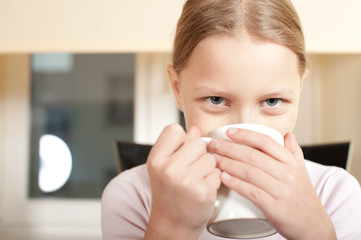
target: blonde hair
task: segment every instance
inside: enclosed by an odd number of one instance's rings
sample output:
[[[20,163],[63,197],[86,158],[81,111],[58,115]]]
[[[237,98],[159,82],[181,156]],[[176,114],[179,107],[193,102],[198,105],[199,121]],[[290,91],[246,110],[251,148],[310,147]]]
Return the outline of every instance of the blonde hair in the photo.
[[[199,42],[209,36],[221,34],[232,36],[239,35],[242,31],[246,31],[250,36],[257,38],[263,41],[268,41],[283,45],[289,48],[298,56],[299,68],[301,75],[305,72],[306,66],[305,45],[303,32],[299,18],[293,5],[289,0],[188,0],[185,4],[180,18],[178,22],[174,43],[172,60],[175,71],[179,73],[184,69],[193,50]]]

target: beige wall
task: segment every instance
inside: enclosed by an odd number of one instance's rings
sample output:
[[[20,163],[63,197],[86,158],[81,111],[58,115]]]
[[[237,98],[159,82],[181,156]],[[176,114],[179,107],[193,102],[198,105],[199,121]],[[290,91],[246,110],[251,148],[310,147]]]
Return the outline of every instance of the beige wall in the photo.
[[[314,53],[350,53],[361,52],[361,33],[359,25],[361,22],[361,14],[359,13],[361,8],[361,1],[357,0],[292,0],[299,15],[305,32],[306,42],[308,51]]]
[[[295,130],[296,137],[301,145],[342,142],[343,141],[352,141],[350,171],[358,180],[361,184],[361,84],[361,54],[312,54],[310,57],[310,75],[305,82],[301,98],[298,121]]]
[[[183,0],[95,0],[91,1],[85,0],[34,0],[30,1],[16,0],[0,0],[0,52],[56,52],[60,51],[93,52],[106,52],[165,51],[170,49],[176,21],[180,14]]]
[[[355,175],[361,183],[361,55],[322,55],[318,57],[319,69],[321,77],[322,85],[322,140],[326,142],[332,142],[350,140],[353,142],[353,155],[351,169],[351,173]]]
[[[95,0],[91,1],[85,0],[34,0],[30,1],[18,0],[0,0],[0,52],[78,51],[76,52],[93,51],[113,52],[118,51],[170,51],[175,25],[180,13],[184,0]],[[345,53],[361,52],[361,31],[359,31],[361,0],[292,0],[303,23],[306,37],[307,47],[310,52],[324,53],[329,52]]]

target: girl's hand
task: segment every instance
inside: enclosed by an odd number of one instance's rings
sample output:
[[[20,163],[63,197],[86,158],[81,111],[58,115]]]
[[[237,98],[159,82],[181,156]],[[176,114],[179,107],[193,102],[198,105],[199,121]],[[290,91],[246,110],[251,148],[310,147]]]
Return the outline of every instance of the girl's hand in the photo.
[[[288,239],[336,239],[335,231],[332,223],[328,215],[314,190],[305,165],[302,151],[292,133],[285,134],[285,147],[283,147],[269,137],[265,135],[242,129],[231,129],[226,133],[233,142],[217,139],[212,141],[209,146],[210,150],[218,155],[219,164],[219,168],[223,171],[221,176],[222,182],[229,188],[234,190],[251,201],[262,210],[266,217],[282,236]]]
[[[207,222],[211,216],[218,189],[221,183],[220,176],[220,170],[216,168],[216,159],[209,153],[207,153],[206,145],[200,138],[201,133],[198,128],[192,126],[187,135],[180,126],[174,124],[165,128],[157,141],[153,147],[148,158],[147,165],[152,191],[152,203],[150,219],[147,227],[145,239],[197,239],[205,227]]]

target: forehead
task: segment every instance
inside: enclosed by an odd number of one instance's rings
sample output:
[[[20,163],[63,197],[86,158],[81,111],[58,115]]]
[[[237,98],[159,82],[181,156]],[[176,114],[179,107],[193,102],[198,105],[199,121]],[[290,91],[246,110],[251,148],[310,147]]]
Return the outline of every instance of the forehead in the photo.
[[[201,84],[205,81],[208,84],[220,82],[223,84],[230,82],[240,84],[256,84],[260,85],[269,84],[279,84],[283,85],[299,83],[300,79],[300,75],[298,69],[298,60],[296,54],[286,47],[278,44],[260,41],[245,35],[237,37],[217,36],[212,36],[205,39],[200,42],[193,51],[186,66],[180,75],[181,80],[190,79],[195,84]]]

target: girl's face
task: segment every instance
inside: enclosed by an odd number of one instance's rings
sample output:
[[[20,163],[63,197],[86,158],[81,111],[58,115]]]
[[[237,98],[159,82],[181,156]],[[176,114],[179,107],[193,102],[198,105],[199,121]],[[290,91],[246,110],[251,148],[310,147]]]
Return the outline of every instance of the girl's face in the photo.
[[[234,38],[223,36],[212,36],[201,41],[193,51],[185,68],[178,75],[170,65],[168,70],[178,107],[184,114],[187,128],[197,126],[204,136],[218,126],[237,123],[251,123],[267,125],[280,131],[283,135],[293,130],[297,118],[299,99],[303,81],[298,70],[298,60],[296,54],[286,47],[278,44],[259,41],[245,34],[240,37]]]

